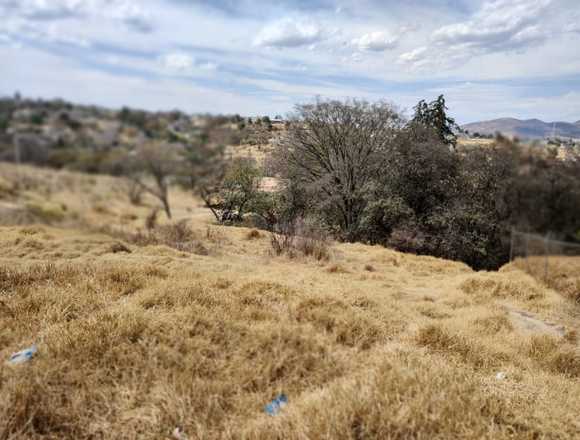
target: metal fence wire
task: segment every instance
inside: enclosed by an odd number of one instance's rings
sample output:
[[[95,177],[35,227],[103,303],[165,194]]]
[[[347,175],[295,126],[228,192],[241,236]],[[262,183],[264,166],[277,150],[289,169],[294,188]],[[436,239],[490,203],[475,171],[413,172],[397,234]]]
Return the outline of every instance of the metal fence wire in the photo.
[[[549,234],[544,236],[511,230],[510,261],[520,268],[537,278],[547,281],[550,277],[550,272],[556,270],[563,258],[570,257],[579,257],[578,261],[580,264],[580,245],[551,239]],[[580,266],[578,270],[580,273]]]

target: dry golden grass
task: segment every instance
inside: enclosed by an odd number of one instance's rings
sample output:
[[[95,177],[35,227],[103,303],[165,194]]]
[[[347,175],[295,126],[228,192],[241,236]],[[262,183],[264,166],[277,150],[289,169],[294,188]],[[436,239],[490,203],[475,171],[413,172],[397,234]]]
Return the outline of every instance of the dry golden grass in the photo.
[[[147,235],[144,223],[154,204],[148,199],[144,207],[131,206],[113,178],[38,171],[51,178],[50,203],[67,203],[65,218],[56,225],[43,224],[0,226],[0,439],[170,439],[175,426],[181,426],[189,439],[435,439],[580,438],[580,362],[577,337],[580,306],[511,266],[498,273],[476,273],[460,263],[402,254],[376,246],[357,244],[332,244],[331,258],[273,256],[267,234],[212,225],[210,215],[185,193],[171,193],[177,221],[168,224],[162,216],[151,240],[132,240],[137,230]],[[36,342],[39,352],[31,362],[14,367],[5,363],[11,354]],[[265,415],[262,407],[281,391],[289,397],[289,403],[276,418]],[[9,202],[18,206],[41,197],[41,184],[10,196]],[[201,256],[182,244],[196,241],[211,251]],[[97,203],[107,208],[96,211],[90,207]],[[71,188],[59,179],[72,180]],[[495,379],[500,370],[506,379]]]
[[[464,147],[473,148],[490,147],[495,144],[495,139],[475,138],[458,138],[458,145]]]
[[[542,257],[531,257],[526,260],[516,260],[513,265],[534,274],[549,286],[563,293],[575,301],[580,304],[580,256],[550,256],[546,266],[546,259]]]
[[[272,152],[273,148],[272,144],[260,145],[261,146],[255,145],[243,144],[236,146],[228,146],[226,150],[227,156],[232,159],[250,159],[255,160],[258,165],[263,165],[265,161],[268,154]]]

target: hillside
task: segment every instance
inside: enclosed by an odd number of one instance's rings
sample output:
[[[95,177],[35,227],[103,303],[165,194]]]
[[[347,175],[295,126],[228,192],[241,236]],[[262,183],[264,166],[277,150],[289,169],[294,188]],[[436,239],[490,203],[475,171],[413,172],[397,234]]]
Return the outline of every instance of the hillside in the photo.
[[[176,110],[169,112],[152,112],[124,107],[120,110],[80,105],[60,100],[40,100],[0,97],[0,161],[16,161],[55,168],[66,168],[95,173],[118,173],[119,164],[126,153],[146,144],[171,144],[183,149],[187,145],[206,144],[228,146],[233,156],[242,156],[244,150],[255,149],[268,144],[269,140],[284,125],[277,121],[271,122],[268,117],[256,118],[243,118],[238,115],[215,116],[204,114],[191,115]]]
[[[578,438],[580,405],[579,306],[509,265],[498,272],[475,272],[463,264],[399,253],[375,245],[331,244],[328,260],[272,256],[268,233],[214,225],[209,214],[186,193],[171,193],[177,225],[162,223],[149,233],[143,227],[153,201],[145,200],[142,206],[129,205],[117,178],[0,165],[0,248],[0,359],[36,342],[39,352],[28,364],[14,366],[0,362],[0,439],[31,438],[169,439],[178,425],[189,439],[241,438],[245,439],[476,438]],[[264,405],[282,391],[290,401],[276,418],[264,414]]]
[[[538,119],[520,120],[513,118],[502,118],[498,119],[472,123],[462,126],[463,130],[468,130],[471,134],[494,135],[499,132],[507,136],[517,137],[521,139],[542,139],[555,137],[566,138],[576,138],[580,139],[580,125],[577,121],[575,124],[563,122],[544,122]]]

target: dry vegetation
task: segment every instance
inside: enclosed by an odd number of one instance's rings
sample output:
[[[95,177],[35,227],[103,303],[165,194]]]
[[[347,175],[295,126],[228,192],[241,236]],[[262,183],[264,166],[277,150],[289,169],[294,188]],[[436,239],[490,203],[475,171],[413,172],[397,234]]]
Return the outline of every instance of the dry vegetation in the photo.
[[[549,256],[547,263],[545,257],[531,257],[527,259],[516,260],[514,265],[532,274],[536,274],[549,286],[564,294],[574,301],[580,304],[580,256]]]
[[[176,223],[144,228],[155,201],[144,198],[144,206],[131,206],[116,179],[22,168],[19,179],[30,183],[14,187],[15,169],[0,164],[4,192],[0,204],[25,213],[30,202],[44,208],[65,205],[60,216],[16,218],[1,212],[0,234],[0,439],[96,438],[111,439],[170,439],[175,426],[181,426],[189,439],[309,439],[418,438],[427,439],[578,438],[580,434],[580,361],[577,335],[580,309],[574,302],[509,265],[498,273],[474,272],[465,265],[428,257],[419,257],[359,244],[331,244],[328,260],[306,255],[274,255],[268,233],[211,225],[211,216],[180,192],[171,193]],[[31,362],[16,367],[5,364],[10,354],[36,342],[40,351]],[[282,391],[289,397],[289,405],[276,417],[265,416],[263,406]]]

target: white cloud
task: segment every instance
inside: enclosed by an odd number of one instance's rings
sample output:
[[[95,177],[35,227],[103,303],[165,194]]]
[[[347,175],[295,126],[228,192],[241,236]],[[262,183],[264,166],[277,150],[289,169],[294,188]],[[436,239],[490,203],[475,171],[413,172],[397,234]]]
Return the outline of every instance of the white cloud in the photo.
[[[3,64],[0,88],[7,90],[19,88],[27,95],[85,97],[105,102],[105,97],[81,88],[93,74],[98,91],[103,83],[117,79],[124,86],[162,89],[161,84],[170,84],[177,90],[206,88],[204,109],[218,111],[231,99],[236,112],[249,112],[248,108],[273,107],[281,114],[295,102],[302,102],[315,95],[365,97],[370,100],[386,97],[411,108],[419,99],[430,97],[425,84],[453,84],[459,81],[478,83],[482,81],[517,84],[525,78],[548,78],[556,83],[552,88],[541,85],[530,86],[548,101],[562,90],[578,90],[577,81],[562,78],[577,78],[580,71],[580,58],[576,56],[580,35],[578,0],[552,0],[547,8],[548,0],[460,0],[469,6],[470,14],[451,6],[459,0],[399,2],[370,0],[349,3],[343,0],[264,2],[257,0],[238,0],[244,7],[236,8],[237,14],[221,13],[192,5],[192,0],[0,0],[0,49],[8,63],[22,71],[9,76]],[[511,91],[504,100],[499,93],[485,105],[473,106],[473,101],[487,97],[488,90],[479,89],[460,101],[454,112],[481,119],[505,110],[521,115],[524,111],[513,104],[521,97],[514,95],[511,85],[500,93]],[[136,106],[141,103],[155,109],[158,98],[174,107],[183,102],[180,97],[137,96],[132,91],[118,96],[116,91],[106,96],[107,101]],[[569,106],[556,110],[561,113],[578,109],[574,97],[562,102]],[[42,53],[54,55],[54,65],[42,65],[37,55]],[[543,102],[529,100],[529,113],[542,111]],[[297,6],[332,2],[332,7],[321,9]],[[233,5],[233,0],[215,0],[210,3]],[[73,66],[78,82],[69,81]],[[71,69],[61,70],[58,63],[72,65]],[[255,78],[267,78],[275,82],[264,82]],[[288,101],[283,107],[271,103]],[[343,5],[339,13],[334,13],[338,5]],[[41,64],[43,69],[30,69]]]
[[[365,34],[358,38],[353,39],[351,43],[361,51],[371,51],[382,52],[396,47],[398,43],[398,38],[389,34],[389,33],[382,31],[376,31]]]
[[[401,54],[399,58],[401,61],[408,62],[415,62],[423,58],[423,57],[427,51],[427,47],[422,46],[411,51]]]
[[[579,33],[580,35],[580,16],[577,16],[575,20],[570,22],[566,24],[564,28],[565,32],[575,33]]]
[[[63,43],[87,48],[90,47],[90,42],[85,38],[75,33],[65,29],[61,26],[59,26],[55,23],[52,23],[44,29],[29,30],[29,35],[36,35],[37,38],[47,40],[56,43]]]
[[[268,25],[261,30],[254,40],[254,44],[259,46],[285,48],[290,48],[311,45],[324,39],[323,31],[319,25],[307,19],[297,19],[287,18],[275,22]]]
[[[21,36],[26,36],[27,39],[42,41],[46,43],[62,43],[74,46],[89,48],[91,43],[79,32],[73,29],[63,25],[59,22],[52,21],[38,25],[30,21],[19,19],[13,19],[0,22],[0,32],[4,35],[4,39],[18,42]]]
[[[199,69],[207,71],[213,71],[218,69],[218,64],[211,62],[202,62],[204,63],[199,63],[197,66]]]
[[[118,0],[113,2],[110,12],[112,17],[122,22],[131,29],[140,32],[147,33],[153,31],[153,24],[151,14],[148,10],[145,9],[133,0]]]
[[[215,71],[219,66],[215,63],[206,61],[202,62],[197,61],[195,58],[185,53],[177,52],[164,54],[160,59],[160,64],[166,72],[173,74],[181,74],[190,75],[200,71]]]
[[[482,8],[466,21],[441,27],[432,33],[430,49],[411,51],[400,56],[399,61],[406,64],[415,69],[428,66],[448,67],[464,62],[473,57],[485,54],[518,50],[523,50],[542,43],[553,33],[548,26],[543,26],[542,17],[553,0],[491,0],[483,4]]]
[[[119,108],[126,105],[153,110],[171,110],[177,108],[193,113],[206,112],[216,113],[269,114],[283,113],[292,105],[278,105],[265,98],[258,96],[249,97],[240,93],[195,85],[173,78],[163,78],[156,81],[128,76],[120,76],[104,72],[88,71],[80,67],[72,59],[65,59],[37,50],[25,47],[22,51],[15,52],[0,45],[0,58],[5,59],[9,57],[15,61],[3,67],[0,85],[0,95],[7,95],[19,90],[28,97],[58,97],[80,103],[93,104]],[[36,60],[44,69],[31,69],[28,63],[21,61],[30,59]],[[86,84],[98,84],[98,87],[87,87]]]
[[[408,65],[414,69],[418,69],[422,67],[429,62],[428,53],[428,48],[424,46],[415,49],[411,51],[403,53],[398,57],[398,64],[404,64]]]
[[[130,29],[140,32],[149,32],[153,30],[153,22],[150,12],[135,0],[2,0],[4,4],[0,4],[0,12],[4,19],[12,18],[26,22],[34,22],[41,21],[50,22],[69,19],[100,19],[104,18],[122,22]]]
[[[9,0],[5,2],[7,11],[9,10],[16,11],[21,15],[30,19],[47,20],[67,18],[75,16],[80,16],[86,8],[90,2],[79,0]]]
[[[496,0],[484,4],[482,8],[472,19],[465,22],[445,26],[434,32],[433,39],[436,43],[456,45],[465,45],[471,48],[480,49],[484,51],[490,51],[507,50],[532,44],[543,40],[548,35],[538,25],[542,17],[542,14],[550,4],[552,0]]]
[[[171,53],[162,57],[161,61],[163,66],[164,67],[169,70],[182,71],[190,69],[194,64],[194,58],[186,54],[180,53]]]

